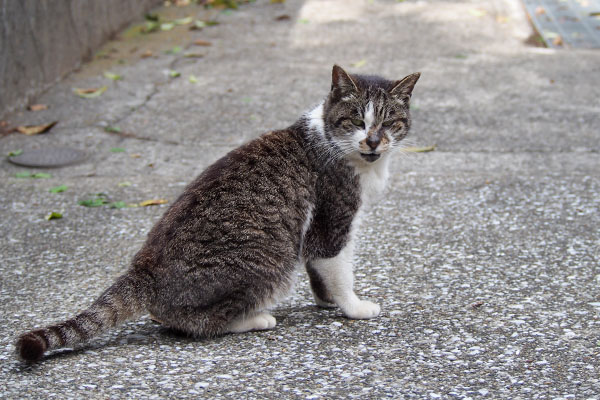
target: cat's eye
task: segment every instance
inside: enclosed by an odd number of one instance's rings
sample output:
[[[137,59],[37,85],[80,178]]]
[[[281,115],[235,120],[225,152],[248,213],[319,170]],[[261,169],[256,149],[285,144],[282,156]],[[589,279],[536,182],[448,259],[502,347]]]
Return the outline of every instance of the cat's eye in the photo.
[[[386,121],[382,123],[383,128],[384,127],[388,127],[393,126],[391,125],[395,122],[391,120],[388,121]]]
[[[364,121],[360,119],[351,119],[352,124],[359,127],[363,127],[364,129]]]

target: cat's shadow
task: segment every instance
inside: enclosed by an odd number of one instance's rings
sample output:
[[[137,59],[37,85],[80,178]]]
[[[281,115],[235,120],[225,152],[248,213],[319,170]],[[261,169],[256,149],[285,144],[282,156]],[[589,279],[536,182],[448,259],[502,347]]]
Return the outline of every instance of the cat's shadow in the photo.
[[[45,362],[57,359],[67,360],[76,357],[85,357],[86,351],[94,351],[109,347],[132,346],[147,346],[154,342],[159,342],[163,340],[208,343],[216,343],[227,340],[233,336],[241,334],[229,333],[213,338],[195,338],[184,332],[164,326],[146,316],[145,324],[137,324],[133,333],[128,333],[115,331],[116,335],[104,340],[98,339],[76,348],[66,348],[53,351],[48,354],[38,363],[29,363],[19,362],[16,368],[18,372],[33,372]],[[337,308],[325,308],[313,305],[280,307],[272,312],[277,321],[276,327],[269,330],[251,332],[255,335],[270,335],[277,331],[306,324],[311,322],[317,324],[321,323],[325,319],[331,321],[347,320]]]

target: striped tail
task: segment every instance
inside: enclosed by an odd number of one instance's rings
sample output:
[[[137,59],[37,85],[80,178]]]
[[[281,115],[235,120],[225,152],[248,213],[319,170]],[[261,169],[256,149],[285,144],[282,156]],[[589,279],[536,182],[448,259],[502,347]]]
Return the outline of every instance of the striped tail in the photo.
[[[31,331],[20,336],[16,343],[17,355],[26,362],[34,362],[40,360],[45,352],[55,349],[73,346],[84,342],[112,327],[117,325],[132,317],[145,311],[151,294],[150,287],[147,281],[143,279],[133,270],[122,276],[95,301],[89,308],[73,318],[58,324]]]

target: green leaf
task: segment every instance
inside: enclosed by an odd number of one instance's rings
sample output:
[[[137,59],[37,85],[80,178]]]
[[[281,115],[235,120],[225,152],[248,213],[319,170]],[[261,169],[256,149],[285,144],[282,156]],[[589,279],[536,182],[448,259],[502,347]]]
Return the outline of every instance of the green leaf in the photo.
[[[207,26],[206,22],[205,22],[201,20],[195,20],[194,23],[193,28],[197,29],[201,29]]]
[[[119,127],[113,126],[106,126],[104,129],[105,132],[110,133],[121,133],[122,131]]]
[[[146,22],[142,30],[142,33],[149,33],[154,32],[159,30],[161,25],[159,22],[155,21],[146,21]]]
[[[18,178],[27,178],[42,179],[51,178],[52,176],[51,174],[47,173],[40,172],[40,173],[23,172],[19,172],[14,175]]]
[[[309,20],[305,18],[301,18],[300,20],[299,18],[297,22],[303,24],[309,24]]]
[[[148,21],[158,22],[160,19],[160,18],[159,14],[154,14],[148,13],[146,14],[145,15],[145,19]]]
[[[59,186],[53,187],[49,189],[49,192],[54,193],[60,193],[65,191],[69,188],[65,185],[61,185]]]
[[[176,46],[171,49],[165,51],[164,53],[167,54],[176,54],[182,51],[183,50],[181,46]]]
[[[190,83],[194,83],[194,84],[198,83],[198,80],[196,76],[192,75],[189,76],[189,81]]]
[[[115,147],[116,148],[111,148],[110,151],[114,153],[119,153],[127,151],[123,148]]]
[[[57,212],[52,212],[45,216],[46,221],[47,220],[60,219],[64,216],[61,213]]]
[[[12,157],[21,155],[23,152],[22,148],[8,152],[7,155],[8,157]]]
[[[194,19],[190,16],[186,17],[174,20],[174,24],[179,25],[185,25],[190,24],[193,20]]]
[[[117,209],[124,208],[128,207],[128,204],[122,201],[116,201],[118,202],[113,202],[109,204],[109,208],[115,208]]]
[[[124,182],[119,182],[118,185],[120,187],[128,187],[132,185],[132,183],[127,181],[122,181]]]
[[[163,23],[160,25],[160,29],[163,31],[168,31],[172,30],[175,26],[175,23],[171,22],[167,22],[169,23]]]
[[[169,77],[174,78],[180,77],[181,73],[177,71],[173,70],[170,70],[169,73]]]
[[[112,73],[108,71],[106,71],[102,74],[107,78],[113,80],[122,80],[122,76],[121,75]]]
[[[109,203],[109,202],[106,195],[102,193],[98,193],[95,197],[78,201],[78,204],[87,207],[99,207]]]

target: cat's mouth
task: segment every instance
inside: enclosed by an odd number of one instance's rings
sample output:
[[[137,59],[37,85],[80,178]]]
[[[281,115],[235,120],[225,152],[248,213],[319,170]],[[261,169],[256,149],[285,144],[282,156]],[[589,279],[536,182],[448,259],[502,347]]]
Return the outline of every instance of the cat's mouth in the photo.
[[[368,162],[373,162],[380,158],[381,154],[371,153],[360,153],[361,157]]]

